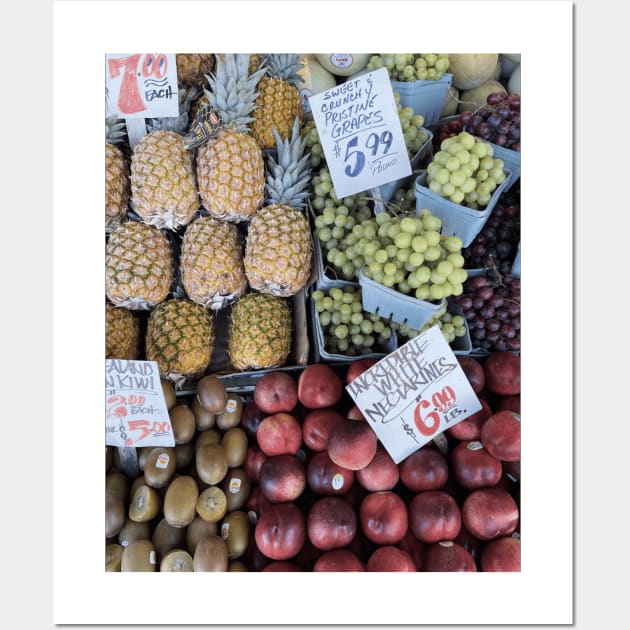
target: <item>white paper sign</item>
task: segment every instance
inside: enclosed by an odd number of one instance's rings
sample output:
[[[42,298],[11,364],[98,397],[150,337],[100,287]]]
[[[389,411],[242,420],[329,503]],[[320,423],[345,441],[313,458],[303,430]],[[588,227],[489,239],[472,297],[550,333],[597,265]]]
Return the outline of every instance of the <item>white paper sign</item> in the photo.
[[[394,461],[398,463],[443,432],[447,429],[480,410],[482,406],[465,374],[438,326],[434,326],[382,359],[347,385],[346,389]]]
[[[107,359],[105,367],[106,419],[106,444],[122,447],[163,446],[175,446],[174,435],[161,384],[157,362]]]
[[[179,117],[179,109],[176,54],[149,53],[147,54],[106,54],[106,117],[114,115],[125,118]]]
[[[412,171],[390,80],[386,68],[381,68],[345,82],[330,89],[309,97],[309,102],[337,197],[341,198],[391,182],[410,175]]]

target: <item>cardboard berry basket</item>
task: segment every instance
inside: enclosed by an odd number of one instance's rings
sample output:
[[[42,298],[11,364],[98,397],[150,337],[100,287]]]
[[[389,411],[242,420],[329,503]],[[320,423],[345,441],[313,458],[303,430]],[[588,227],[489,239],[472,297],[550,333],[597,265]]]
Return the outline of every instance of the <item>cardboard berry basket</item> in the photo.
[[[318,313],[312,295],[313,288],[310,289],[308,299],[310,320],[312,335],[311,334],[313,354],[313,359],[315,363],[323,362],[332,363],[349,363],[361,358],[381,358],[394,351],[397,347],[397,338],[394,329],[390,338],[385,344],[379,345],[376,352],[372,352],[358,355],[349,355],[330,352],[326,347],[325,343],[324,332],[320,322]],[[322,289],[326,291],[330,288],[338,287],[343,288],[350,285],[358,289],[359,283],[332,283],[331,285]]]
[[[412,107],[415,114],[423,115],[425,119],[425,126],[433,125],[437,123],[440,118],[445,102],[448,91],[452,83],[453,75],[446,73],[438,80],[394,81],[392,81],[392,90],[400,95],[400,103],[402,107]]]
[[[509,182],[511,173],[505,170],[506,178],[493,192],[489,203],[483,210],[470,208],[453,202],[431,191],[426,185],[426,172],[421,174],[416,180],[415,186],[417,211],[426,208],[442,220],[442,234],[458,236],[462,241],[463,247],[469,246],[488,220],[493,209]]]
[[[377,282],[364,275],[363,270],[359,272],[359,283],[362,289],[362,301],[364,310],[373,313],[378,313],[382,318],[406,325],[413,329],[421,329],[439,310],[444,305],[444,300],[437,302],[424,301],[404,294]]]

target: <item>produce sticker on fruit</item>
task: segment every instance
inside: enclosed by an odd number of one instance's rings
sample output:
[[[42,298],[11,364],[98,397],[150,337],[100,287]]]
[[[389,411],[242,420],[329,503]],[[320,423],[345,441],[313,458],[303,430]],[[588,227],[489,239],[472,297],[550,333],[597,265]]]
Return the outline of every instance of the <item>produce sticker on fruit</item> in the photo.
[[[176,58],[176,54],[153,53],[141,54],[106,54],[106,117],[115,115],[122,118],[179,117],[179,106]]]
[[[382,359],[347,385],[346,389],[394,461],[398,463],[449,428],[480,410],[482,406],[458,361],[438,326],[433,326]]]
[[[147,361],[107,359],[105,366],[106,420],[106,444],[121,447],[162,446],[175,446],[175,441],[171,423],[162,388],[157,361]]]
[[[337,197],[341,198],[406,177],[411,174],[412,170],[393,92],[387,69],[382,68],[354,78],[323,92],[310,96],[309,102]]]

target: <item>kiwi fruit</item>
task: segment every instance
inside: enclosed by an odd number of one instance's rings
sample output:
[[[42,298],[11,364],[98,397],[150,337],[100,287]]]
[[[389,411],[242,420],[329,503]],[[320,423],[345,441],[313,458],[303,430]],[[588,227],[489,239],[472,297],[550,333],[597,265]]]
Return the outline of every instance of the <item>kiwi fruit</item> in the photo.
[[[138,522],[148,522],[158,515],[162,507],[162,499],[156,489],[146,484],[143,484],[138,486],[133,495],[129,507],[129,511],[128,515],[131,520]]]
[[[197,451],[195,461],[196,470],[199,477],[202,481],[210,485],[214,485],[220,483],[225,477],[229,468],[225,448],[220,444],[203,444]]]
[[[156,447],[154,446],[146,446],[144,447],[137,448],[138,466],[141,471],[144,471],[144,468],[148,454]]]
[[[251,489],[251,482],[248,473],[242,468],[229,469],[229,471],[221,483],[221,487],[226,496],[227,502],[227,511],[239,510],[245,507],[250,495]]]
[[[200,540],[197,545],[193,557],[194,572],[226,572],[228,565],[228,554],[227,545],[221,536],[216,535],[214,536],[208,536]]]
[[[121,572],[131,571],[138,572],[153,572],[157,571],[157,552],[151,540],[143,539],[131,542],[128,546],[123,548],[121,559]]]
[[[200,447],[206,444],[221,444],[222,436],[220,432],[213,429],[209,429],[198,433],[194,443],[194,449],[196,454]]]
[[[160,572],[194,572],[193,560],[192,556],[185,550],[181,549],[173,549],[163,557],[160,563]]]
[[[248,548],[250,536],[250,522],[249,518],[245,512],[240,510],[236,510],[227,514],[222,522],[220,532],[222,537],[226,542],[228,553],[228,558],[231,559],[239,558],[245,554]]]
[[[183,475],[173,479],[169,485],[166,491],[163,503],[163,512],[166,520],[172,527],[186,527],[193,519],[196,513],[196,505],[199,494],[199,489],[196,481],[191,476]]]
[[[123,527],[118,534],[118,542],[122,547],[126,547],[129,543],[139,539],[151,539],[151,528],[149,522],[137,522],[127,518],[127,519]]]
[[[194,415],[189,406],[185,404],[178,404],[169,410],[169,417],[172,426],[175,445],[184,444],[190,441],[194,436],[196,428],[196,423]]]
[[[184,444],[175,445],[176,470],[178,471],[187,469],[194,461],[194,443],[190,441]]]
[[[137,489],[142,485],[146,485],[143,475],[139,475],[141,476],[136,477],[131,483],[129,491],[129,498],[131,499],[134,495]]]
[[[204,431],[213,428],[215,425],[215,414],[203,408],[197,396],[195,397],[190,406],[195,418],[196,427],[197,431]]]
[[[165,518],[161,518],[155,527],[152,535],[151,540],[158,554],[158,558],[162,558],[173,549],[184,548],[186,543],[186,533],[185,528],[179,527],[174,527],[167,522]]]
[[[176,459],[174,447],[155,447],[147,456],[144,467],[144,475],[145,483],[154,488],[162,488],[167,486],[176,471]]]
[[[228,401],[228,395],[224,383],[215,375],[205,375],[198,381],[196,389],[196,394],[200,404],[205,410],[215,414],[220,414],[225,408]]]
[[[231,560],[229,562],[227,572],[248,572],[247,565],[243,562],[239,560]]]
[[[106,545],[105,550],[106,554],[105,567],[106,572],[121,572],[121,562],[123,550],[123,546],[117,543]]]
[[[162,378],[160,380],[163,393],[167,410],[171,411],[170,410],[176,403],[176,393],[175,388],[172,382],[166,379]]]
[[[246,458],[248,446],[248,437],[246,432],[240,427],[233,427],[224,432],[221,443],[225,449],[229,467],[233,468],[242,466]]]
[[[218,522],[224,517],[227,511],[227,501],[226,496],[222,489],[217,486],[210,486],[200,493],[196,502],[196,512],[204,521]]]
[[[226,404],[225,409],[216,416],[216,423],[217,427],[225,431],[240,424],[243,410],[243,400],[239,394],[231,393],[228,397]]]
[[[186,527],[186,548],[191,555],[194,555],[196,547],[199,541],[205,537],[218,535],[219,526],[217,522],[206,521],[198,515],[196,515],[192,522]]]
[[[125,524],[126,518],[126,510],[125,503],[118,494],[106,488],[105,507],[105,535],[107,539],[117,535]]]
[[[129,497],[129,481],[126,475],[120,471],[113,469],[106,475],[106,489],[110,490],[120,497],[122,501],[126,503]]]

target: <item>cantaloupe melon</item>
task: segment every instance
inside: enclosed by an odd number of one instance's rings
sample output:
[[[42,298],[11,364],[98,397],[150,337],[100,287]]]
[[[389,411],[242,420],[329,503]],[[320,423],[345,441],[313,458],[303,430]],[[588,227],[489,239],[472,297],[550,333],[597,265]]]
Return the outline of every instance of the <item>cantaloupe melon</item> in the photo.
[[[442,111],[439,118],[444,118],[455,115],[458,109],[459,91],[458,89],[451,85],[448,90],[445,99]]]
[[[515,93],[520,95],[521,91],[521,67],[519,63],[514,69],[509,79],[508,84],[508,89],[510,93]]]
[[[448,72],[453,74],[452,85],[461,90],[469,90],[479,86],[491,78],[496,68],[499,57],[499,53],[481,54],[466,53],[460,54],[451,54],[449,56],[450,63]]]

